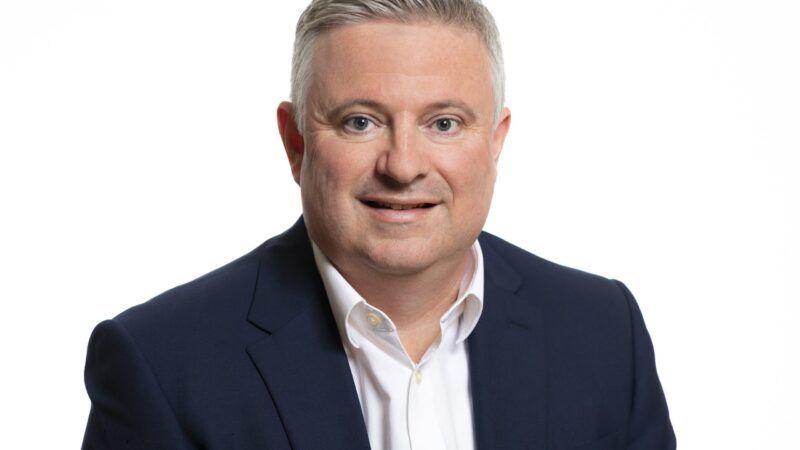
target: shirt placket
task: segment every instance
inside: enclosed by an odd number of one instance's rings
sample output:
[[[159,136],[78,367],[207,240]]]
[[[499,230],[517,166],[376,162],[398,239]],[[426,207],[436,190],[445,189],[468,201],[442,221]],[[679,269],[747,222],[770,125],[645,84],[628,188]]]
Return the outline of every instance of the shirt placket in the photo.
[[[379,311],[368,308],[365,318],[367,323],[373,331],[375,337],[389,344],[407,369],[406,421],[410,450],[443,450],[447,449],[440,427],[434,400],[433,380],[425,380],[425,372],[431,368],[432,364],[431,359],[440,345],[441,339],[434,343],[425,353],[418,364],[413,363],[404,348],[395,329],[392,325],[390,320]]]
[[[446,446],[438,422],[434,400],[433,386],[430,380],[426,381],[423,367],[417,366],[410,377],[407,400],[407,420],[410,448],[414,450],[423,450],[427,449],[436,450],[445,450]]]

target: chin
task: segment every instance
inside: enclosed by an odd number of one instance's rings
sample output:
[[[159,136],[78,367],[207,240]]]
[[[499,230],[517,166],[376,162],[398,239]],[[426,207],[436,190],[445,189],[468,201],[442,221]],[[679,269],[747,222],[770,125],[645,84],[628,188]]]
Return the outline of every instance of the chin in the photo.
[[[430,239],[394,239],[392,240],[383,240],[368,246],[365,253],[370,265],[376,270],[385,273],[399,275],[419,272],[431,266],[436,260],[434,248]]]

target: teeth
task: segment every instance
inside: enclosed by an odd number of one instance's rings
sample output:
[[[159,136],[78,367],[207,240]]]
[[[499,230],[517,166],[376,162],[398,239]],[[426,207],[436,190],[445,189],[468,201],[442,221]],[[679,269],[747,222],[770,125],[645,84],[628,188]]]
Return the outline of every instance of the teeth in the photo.
[[[424,206],[424,204],[408,205],[386,204],[382,203],[378,203],[379,206],[395,210],[406,210],[411,209],[420,208]]]

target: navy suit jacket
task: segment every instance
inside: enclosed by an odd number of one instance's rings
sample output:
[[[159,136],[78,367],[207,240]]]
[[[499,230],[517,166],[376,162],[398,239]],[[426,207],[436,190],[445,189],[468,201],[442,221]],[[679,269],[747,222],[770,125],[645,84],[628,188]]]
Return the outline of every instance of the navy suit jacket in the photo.
[[[315,262],[302,217],[292,228],[230,264],[100,323],[92,333],[87,352],[85,383],[92,404],[82,448],[86,450],[144,449],[341,450],[369,449],[369,441],[347,359]],[[478,237],[484,254],[485,294],[483,315],[467,341],[476,449],[585,450],[674,450],[675,439],[656,369],[651,341],[634,298],[623,283],[550,263],[485,232]]]

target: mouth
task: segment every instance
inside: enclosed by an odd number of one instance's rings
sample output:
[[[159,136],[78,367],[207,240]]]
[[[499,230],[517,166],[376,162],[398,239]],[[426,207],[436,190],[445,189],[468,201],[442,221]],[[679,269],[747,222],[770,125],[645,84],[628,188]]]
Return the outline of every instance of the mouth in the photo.
[[[375,197],[370,197],[366,198],[359,198],[360,202],[364,205],[370,216],[379,223],[390,224],[421,224],[428,220],[432,213],[441,202],[430,198],[415,198],[407,199],[403,198]]]
[[[400,211],[404,210],[421,209],[428,209],[437,205],[435,203],[423,202],[414,203],[386,201],[370,200],[361,200],[362,203],[371,208],[378,209],[384,209]]]

